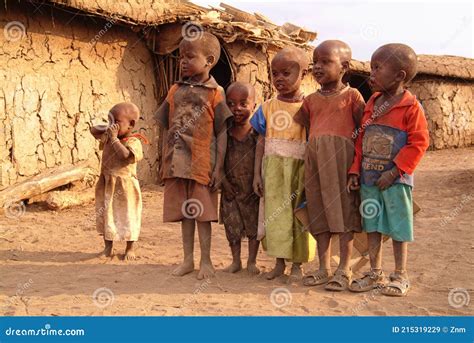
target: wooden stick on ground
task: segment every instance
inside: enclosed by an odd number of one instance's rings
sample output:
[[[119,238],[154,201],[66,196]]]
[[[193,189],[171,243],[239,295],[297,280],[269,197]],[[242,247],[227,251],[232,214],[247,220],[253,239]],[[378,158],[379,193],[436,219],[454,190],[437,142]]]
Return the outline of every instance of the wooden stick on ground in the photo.
[[[44,193],[56,188],[78,180],[85,180],[89,179],[93,182],[96,178],[97,172],[86,163],[83,164],[62,166],[50,169],[40,174],[14,185],[0,191],[0,207],[4,208],[5,204],[9,204],[30,198]]]

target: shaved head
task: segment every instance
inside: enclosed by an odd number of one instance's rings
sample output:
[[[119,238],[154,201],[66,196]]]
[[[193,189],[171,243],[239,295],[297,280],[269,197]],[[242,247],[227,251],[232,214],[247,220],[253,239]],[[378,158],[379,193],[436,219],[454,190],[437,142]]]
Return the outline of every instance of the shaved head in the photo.
[[[349,62],[352,58],[352,53],[351,49],[348,44],[342,41],[338,40],[325,40],[315,48],[314,53],[318,51],[322,51],[330,53],[333,53],[338,55],[341,62]]]
[[[309,57],[306,52],[302,49],[294,46],[290,46],[284,48],[277,53],[273,59],[272,62],[281,60],[298,63],[301,69],[304,70],[308,69],[310,61]]]
[[[228,87],[226,92],[227,96],[234,92],[239,92],[242,94],[247,94],[247,98],[251,100],[253,103],[255,100],[255,90],[253,86],[249,83],[237,81],[233,83]]]
[[[372,59],[377,58],[389,64],[396,71],[403,71],[407,74],[404,80],[404,83],[411,81],[417,72],[417,56],[414,50],[410,47],[404,44],[398,43],[392,43],[381,46],[372,54]]]
[[[138,121],[139,119],[140,112],[138,107],[134,104],[130,102],[123,102],[115,105],[111,108],[110,113],[112,113],[115,117],[115,115],[121,113],[119,114],[124,115],[127,119],[132,120]]]
[[[211,33],[202,31],[198,34],[196,38],[190,39],[183,38],[178,46],[181,48],[188,48],[192,50],[198,50],[202,52],[206,57],[213,56],[214,60],[212,66],[216,65],[220,57],[221,52],[221,48],[220,43],[217,37]]]

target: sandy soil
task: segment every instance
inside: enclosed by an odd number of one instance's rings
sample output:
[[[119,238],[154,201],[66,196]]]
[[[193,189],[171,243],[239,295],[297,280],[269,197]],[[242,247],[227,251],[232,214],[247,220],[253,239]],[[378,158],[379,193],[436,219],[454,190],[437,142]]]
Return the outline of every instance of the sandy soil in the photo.
[[[223,229],[220,225],[214,225],[212,255],[214,264],[218,270],[215,278],[208,281],[196,280],[197,271],[182,278],[169,275],[182,257],[179,224],[162,224],[162,191],[156,186],[143,188],[144,204],[143,222],[138,261],[127,263],[119,259],[103,260],[95,258],[103,243],[94,228],[93,204],[57,212],[47,211],[39,205],[28,206],[25,213],[17,219],[0,218],[0,313],[4,315],[165,315],[169,316],[182,315],[473,315],[472,303],[466,306],[467,296],[473,292],[474,184],[474,148],[429,152],[420,165],[416,178],[415,198],[423,209],[415,218],[415,242],[409,246],[409,271],[413,287],[407,298],[389,298],[374,292],[363,295],[348,292],[338,293],[327,292],[321,287],[306,288],[299,284],[288,284],[286,276],[274,281],[266,281],[263,276],[249,277],[245,270],[233,275],[219,271],[232,260]],[[384,266],[388,274],[393,268],[391,244],[384,244]],[[258,262],[264,271],[269,271],[273,261],[260,250]],[[448,295],[452,288],[464,289],[453,295],[449,304]],[[306,271],[314,269],[318,263],[313,262],[304,266]],[[119,243],[118,248],[123,251],[124,245]],[[456,309],[456,304],[465,305]]]

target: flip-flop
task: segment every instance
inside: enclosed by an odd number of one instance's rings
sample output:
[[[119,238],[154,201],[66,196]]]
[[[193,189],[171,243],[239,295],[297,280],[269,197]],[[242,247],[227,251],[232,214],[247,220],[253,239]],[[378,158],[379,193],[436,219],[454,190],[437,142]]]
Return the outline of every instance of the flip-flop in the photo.
[[[390,276],[390,283],[387,284],[382,291],[382,294],[388,296],[401,297],[406,296],[410,288],[410,283],[408,279],[409,278],[402,277],[400,274],[396,273],[392,273]]]
[[[385,275],[382,271],[380,274],[375,272],[373,270],[364,273],[362,278],[355,279],[351,282],[349,286],[349,290],[353,292],[366,292],[372,290],[376,288],[383,288],[385,285]]]
[[[328,282],[325,287],[325,290],[332,291],[342,291],[346,290],[351,282],[352,271],[347,272],[342,270],[337,270],[334,275]]]
[[[330,275],[328,271],[323,270],[319,270],[303,277],[303,285],[309,287],[325,284],[329,281],[330,277]]]

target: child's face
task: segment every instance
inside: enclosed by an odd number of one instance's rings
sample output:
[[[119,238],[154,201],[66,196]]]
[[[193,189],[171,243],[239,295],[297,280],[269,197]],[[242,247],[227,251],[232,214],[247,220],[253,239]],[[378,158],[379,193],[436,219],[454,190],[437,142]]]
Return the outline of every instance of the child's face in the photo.
[[[128,115],[122,111],[119,110],[112,113],[114,119],[114,123],[119,125],[120,128],[118,133],[118,137],[122,137],[130,133],[133,128],[135,124],[135,121],[130,119]]]
[[[274,86],[277,90],[280,95],[285,95],[293,93],[299,89],[303,78],[303,73],[300,66],[297,62],[289,60],[286,58],[281,57],[279,58],[274,58],[271,65],[272,75],[272,82]]]
[[[210,70],[209,62],[208,59],[197,45],[196,41],[191,42],[187,42],[181,46],[179,50],[180,62],[180,69],[182,77],[186,78],[202,74]]]
[[[369,80],[369,85],[373,91],[380,92],[389,91],[399,85],[401,81],[399,75],[399,71],[389,62],[385,52],[381,51],[382,52],[374,53],[371,59],[371,72]]]
[[[249,90],[242,88],[236,88],[227,93],[226,98],[227,104],[234,116],[234,123],[239,126],[244,124],[247,122],[255,107],[255,101],[250,94]]]
[[[329,47],[322,46],[315,49],[313,53],[313,74],[316,80],[319,84],[324,85],[329,83],[336,82],[342,78],[346,70],[342,63],[339,55],[336,50]]]

